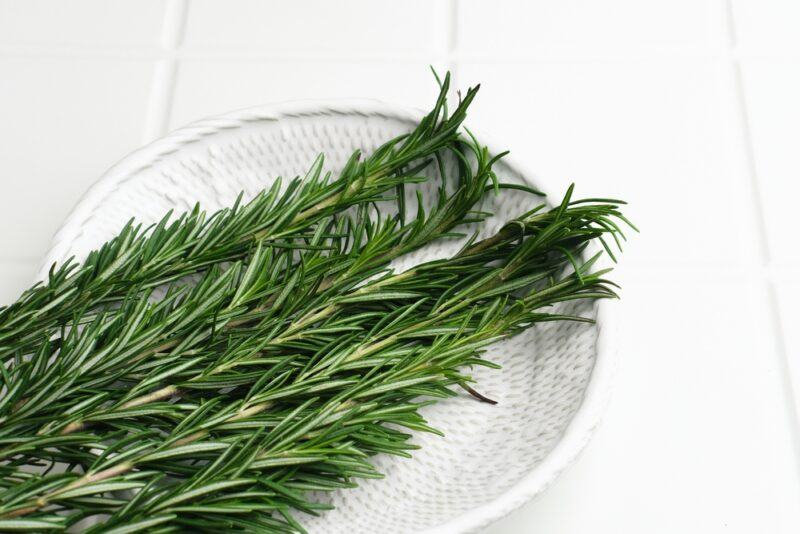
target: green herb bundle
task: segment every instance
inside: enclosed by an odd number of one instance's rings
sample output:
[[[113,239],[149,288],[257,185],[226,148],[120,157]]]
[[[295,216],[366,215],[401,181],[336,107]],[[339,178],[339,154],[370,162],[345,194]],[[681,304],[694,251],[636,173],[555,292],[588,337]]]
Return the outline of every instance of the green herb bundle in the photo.
[[[458,254],[396,273],[389,262],[437,239],[464,237],[463,228],[490,215],[478,209],[483,195],[509,186],[497,182],[487,149],[458,131],[477,89],[469,90],[450,116],[445,102],[450,81],[445,77],[435,107],[411,134],[390,141],[366,159],[355,153],[336,179],[323,173],[321,158],[306,176],[208,218],[199,210],[144,230],[132,223],[80,265],[73,262],[52,270],[49,279],[0,312],[0,374],[0,530],[63,530],[90,518],[102,520],[89,531],[121,533],[144,529],[155,532],[207,531],[303,532],[294,512],[317,513],[326,508],[307,493],[354,487],[358,478],[380,477],[369,459],[379,453],[409,456],[411,431],[433,432],[419,411],[430,402],[466,391],[482,400],[465,368],[494,365],[482,357],[488,345],[542,321],[586,319],[559,314],[555,306],[564,301],[615,297],[613,286],[594,265],[600,254],[585,260],[587,248],[597,241],[614,257],[604,237],[621,238],[619,201],[600,199],[573,201],[571,187],[558,208],[537,203],[487,239],[468,238]],[[434,199],[418,198],[414,215],[407,216],[408,188],[436,180]],[[153,299],[154,288],[167,286],[164,298]]]
[[[53,265],[46,282],[32,287],[10,306],[0,307],[0,359],[7,360],[19,353],[27,353],[58,328],[100,305],[122,301],[133,292],[156,287],[226,262],[244,259],[256,242],[271,244],[307,233],[322,221],[351,207],[382,200],[386,191],[402,191],[404,186],[426,180],[420,172],[461,140],[458,130],[479,88],[469,89],[450,115],[448,111],[446,96],[450,86],[449,73],[442,82],[439,96],[433,108],[413,132],[388,141],[366,159],[358,151],[353,154],[336,179],[322,173],[324,159],[318,158],[304,179],[296,178],[283,187],[280,179],[244,207],[238,201],[229,209],[222,210],[209,217],[198,208],[173,220],[169,212],[156,226],[146,229],[131,221],[117,236],[92,253],[80,265],[71,259],[60,266]]]

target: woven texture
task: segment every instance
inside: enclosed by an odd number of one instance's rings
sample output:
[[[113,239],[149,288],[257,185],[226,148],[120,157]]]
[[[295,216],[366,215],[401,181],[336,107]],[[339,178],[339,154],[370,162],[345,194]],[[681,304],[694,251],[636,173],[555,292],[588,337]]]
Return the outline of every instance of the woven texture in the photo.
[[[320,497],[333,503],[336,509],[319,517],[303,517],[303,522],[311,532],[342,533],[449,532],[474,530],[501,516],[540,491],[576,456],[595,424],[601,402],[583,403],[598,355],[598,326],[564,322],[539,325],[511,340],[490,347],[485,357],[502,365],[502,370],[475,369],[480,391],[500,403],[494,407],[464,395],[438,403],[424,411],[431,424],[447,436],[418,435],[413,439],[422,447],[411,460],[382,456],[375,459],[386,479],[362,481],[358,488]],[[109,238],[131,217],[147,223],[156,221],[168,210],[186,211],[196,202],[211,211],[231,204],[241,190],[248,198],[272,183],[276,176],[291,177],[305,172],[316,154],[325,153],[327,168],[336,171],[355,148],[370,151],[384,141],[413,127],[417,113],[371,102],[329,104],[291,104],[239,112],[191,125],[129,156],[105,175],[87,194],[58,233],[44,265],[75,255],[79,258]],[[531,199],[518,192],[507,192],[486,201],[485,208],[498,214],[483,225],[482,233],[494,232],[504,220],[529,208]],[[454,252],[457,242],[433,244],[398,263],[399,268]],[[505,162],[496,169],[502,180],[519,181],[527,179],[516,165]],[[596,317],[597,306],[575,303],[570,311]],[[570,426],[578,411],[588,412],[577,429]],[[556,448],[559,456],[544,462]]]

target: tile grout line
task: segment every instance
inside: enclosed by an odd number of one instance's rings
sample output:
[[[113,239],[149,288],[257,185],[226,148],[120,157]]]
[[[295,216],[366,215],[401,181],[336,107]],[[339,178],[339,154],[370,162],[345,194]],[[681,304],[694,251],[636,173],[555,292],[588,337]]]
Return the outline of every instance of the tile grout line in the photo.
[[[172,104],[176,82],[178,63],[175,53],[182,41],[187,15],[187,0],[166,0],[160,44],[160,56],[155,65],[151,90],[149,98],[145,126],[143,132],[143,142],[148,143],[161,136],[167,132],[172,109]]]
[[[771,264],[771,256],[763,201],[757,175],[753,145],[751,123],[747,106],[743,75],[740,60],[736,58],[732,58],[734,92],[738,110],[738,120],[740,127],[744,154],[746,162],[749,187],[756,221],[762,267],[768,272]]]
[[[357,62],[370,63],[390,61],[407,62],[422,62],[439,59],[482,63],[517,64],[547,62],[594,63],[642,62],[679,59],[692,60],[705,60],[739,58],[744,59],[757,59],[774,58],[800,61],[800,53],[787,53],[786,49],[756,51],[728,50],[721,53],[710,51],[705,47],[659,46],[638,48],[632,52],[628,49],[612,48],[606,50],[566,49],[533,49],[522,53],[507,51],[501,55],[457,51],[457,31],[451,32],[446,21],[444,33],[452,33],[454,38],[448,46],[448,38],[439,39],[438,51],[431,53],[376,52],[355,50],[349,53],[303,52],[294,53],[288,52],[274,53],[262,51],[253,52],[242,49],[166,49],[162,46],[103,47],[99,46],[60,46],[16,45],[0,44],[0,57],[25,58],[69,58],[92,59],[153,60],[166,58],[217,61],[235,60],[243,61],[308,62]],[[451,3],[451,15],[439,15],[446,19],[457,15],[457,0],[443,0]],[[186,0],[170,0],[167,6],[179,6],[186,5]],[[448,9],[444,7],[439,9],[443,14]]]
[[[768,321],[774,340],[774,346],[777,353],[784,399],[787,406],[787,414],[789,429],[795,453],[795,472],[800,480],[800,412],[798,412],[798,392],[793,380],[791,365],[787,348],[783,320],[778,301],[777,290],[772,274],[770,250],[763,198],[757,172],[750,115],[747,106],[747,99],[741,61],[741,54],[737,54],[738,38],[732,0],[724,0],[724,12],[728,42],[729,61],[732,63],[734,91],[739,115],[738,120],[747,170],[749,187],[756,220],[762,267],[760,272],[757,276],[766,294]]]

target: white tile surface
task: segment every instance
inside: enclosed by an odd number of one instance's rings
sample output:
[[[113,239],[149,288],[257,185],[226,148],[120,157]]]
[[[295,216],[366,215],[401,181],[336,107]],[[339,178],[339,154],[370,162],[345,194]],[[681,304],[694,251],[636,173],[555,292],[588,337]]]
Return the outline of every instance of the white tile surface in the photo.
[[[624,50],[628,53],[635,53],[637,47],[678,46],[696,46],[709,44],[718,39],[717,4],[708,0],[675,0],[668,2],[656,0],[613,0],[600,2],[589,0],[564,0],[557,2],[532,2],[528,0],[502,0],[487,2],[480,0],[465,0],[458,3],[457,43],[460,51],[483,56],[500,53],[515,56],[524,55],[535,49],[572,49],[591,55],[600,50]]]
[[[577,196],[617,196],[630,202],[629,215],[643,231],[642,238],[634,241],[624,263],[646,262],[650,265],[705,266],[738,263],[743,253],[736,228],[741,222],[742,181],[727,172],[725,135],[720,88],[726,81],[718,65],[709,61],[665,61],[653,62],[544,62],[499,64],[486,62],[466,63],[459,67],[460,83],[482,82],[482,89],[469,122],[477,132],[490,132],[531,168],[558,196],[574,181]]]
[[[800,60],[747,60],[742,67],[754,153],[755,168],[763,193],[765,217],[771,258],[777,263],[792,262],[800,264],[800,249],[794,229],[796,220],[798,181],[800,174],[800,98]]]
[[[800,146],[800,68],[797,61],[799,3],[793,0],[608,0],[545,0],[372,2],[365,0],[287,2],[186,0],[0,0],[0,302],[7,302],[28,286],[50,236],[83,190],[115,160],[167,128],[232,109],[289,99],[364,96],[427,108],[435,89],[426,65],[454,66],[458,87],[479,81],[484,85],[468,123],[508,148],[556,192],[575,180],[578,195],[616,195],[632,201],[629,212],[642,229],[623,258],[622,363],[608,418],[580,461],[538,499],[490,528],[489,534],[617,532],[800,533],[800,395],[800,337],[797,333],[800,259],[793,230]]]
[[[436,82],[426,62],[316,62],[308,61],[188,60],[179,65],[173,112],[170,122],[173,128],[207,116],[246,107],[285,100],[366,97],[419,107],[428,107],[436,96]]]
[[[432,15],[431,5],[442,0],[414,0],[402,2],[376,2],[369,0],[313,0],[302,2],[287,2],[279,0],[237,0],[222,2],[210,0],[194,0],[189,10],[185,45],[190,48],[215,49],[237,48],[269,54],[308,52],[325,55],[345,53],[363,55],[385,52],[431,52],[431,44],[437,41],[436,32],[441,31],[444,23]]]
[[[156,45],[160,34],[165,0],[73,0],[66,2],[47,0],[0,0],[0,44],[27,45]]]
[[[45,253],[51,237],[80,195],[113,163],[140,143],[152,78],[152,64],[144,61],[130,61],[0,58],[0,145],[0,229],[0,258],[39,258]]]
[[[735,32],[738,44],[745,49],[764,52],[769,51],[775,52],[788,51],[784,47],[797,47],[800,43],[800,33],[796,30],[800,24],[800,3],[795,0],[731,0],[735,22]]]

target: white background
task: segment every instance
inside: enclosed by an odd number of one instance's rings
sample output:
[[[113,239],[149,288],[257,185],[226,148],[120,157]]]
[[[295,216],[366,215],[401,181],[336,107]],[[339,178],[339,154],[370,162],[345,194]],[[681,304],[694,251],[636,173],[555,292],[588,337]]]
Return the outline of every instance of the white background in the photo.
[[[793,0],[508,0],[317,1],[103,0],[0,0],[0,302],[10,302],[32,279],[52,234],[90,183],[124,154],[188,121],[237,108],[288,99],[363,96],[428,108],[435,90],[427,65],[454,71],[456,85],[484,84],[467,123],[510,149],[554,192],[575,180],[578,194],[624,197],[632,203],[629,213],[644,231],[630,244],[618,277],[624,280],[621,370],[606,421],[579,461],[543,496],[491,527],[489,533],[800,532],[800,287],[796,197],[800,175],[800,2]]]

